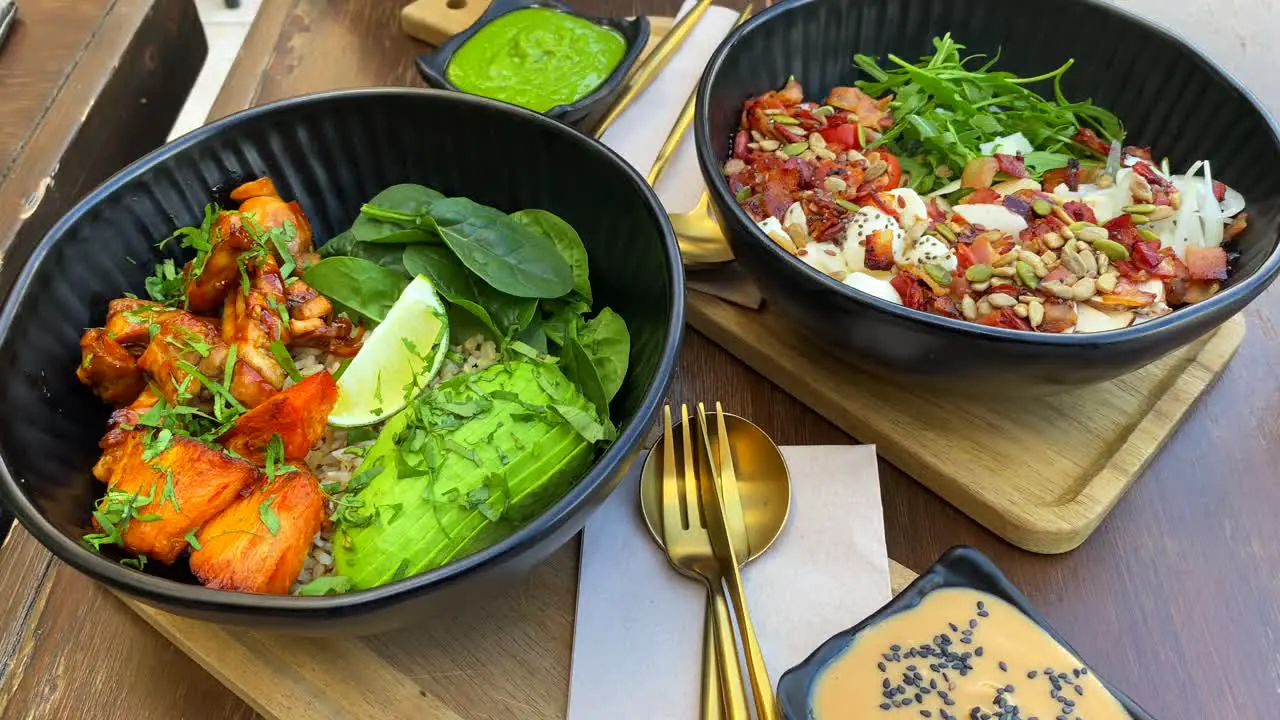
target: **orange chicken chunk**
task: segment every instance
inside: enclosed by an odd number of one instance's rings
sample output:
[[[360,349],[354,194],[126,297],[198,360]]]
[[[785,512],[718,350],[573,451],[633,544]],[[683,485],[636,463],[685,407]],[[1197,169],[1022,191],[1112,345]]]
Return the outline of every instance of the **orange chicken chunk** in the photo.
[[[315,477],[302,469],[259,484],[250,494],[238,499],[222,513],[204,525],[196,537],[199,545],[190,555],[190,568],[204,585],[216,589],[268,594],[287,594],[302,571],[306,557],[323,522],[325,511],[325,497]]]
[[[326,371],[322,371],[271,397],[236,420],[234,426],[219,439],[227,448],[256,464],[264,464],[268,446],[274,436],[279,435],[282,441],[284,459],[288,461],[301,461],[323,436],[329,414],[337,400],[337,387],[332,375]]]

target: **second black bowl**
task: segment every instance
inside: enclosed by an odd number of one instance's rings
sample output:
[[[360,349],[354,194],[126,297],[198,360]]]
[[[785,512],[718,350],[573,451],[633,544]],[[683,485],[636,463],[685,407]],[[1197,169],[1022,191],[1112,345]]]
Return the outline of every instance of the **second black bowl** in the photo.
[[[1207,333],[1241,310],[1272,282],[1280,268],[1280,131],[1255,98],[1208,58],[1166,30],[1110,5],[1090,0],[792,0],[762,12],[729,35],[710,60],[698,91],[695,136],[700,165],[721,223],[740,262],[754,276],[771,305],[822,343],[814,352],[834,353],[866,370],[980,393],[998,387],[1002,392],[1045,393],[1112,378],[1149,363]],[[812,97],[863,78],[853,64],[854,53],[912,58],[932,53],[931,39],[949,32],[972,53],[1000,53],[1000,68],[1029,77],[1057,67],[1071,56],[1077,61],[1062,80],[1068,98],[1091,98],[1124,120],[1130,143],[1149,145],[1179,168],[1208,157],[1217,176],[1245,195],[1250,227],[1233,248],[1240,254],[1222,291],[1207,301],[1127,329],[1096,334],[1062,335],[993,328],[919,312],[858,292],[802,263],[766,237],[737,205],[721,173],[744,100],[780,86],[793,74]]]

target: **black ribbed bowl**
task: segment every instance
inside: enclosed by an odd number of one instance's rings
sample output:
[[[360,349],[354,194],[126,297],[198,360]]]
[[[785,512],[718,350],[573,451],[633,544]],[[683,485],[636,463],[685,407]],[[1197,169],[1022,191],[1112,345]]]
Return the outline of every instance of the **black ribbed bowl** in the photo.
[[[1247,90],[1207,57],[1165,29],[1102,2],[1078,0],[790,0],[757,15],[729,35],[711,58],[698,90],[695,136],[700,165],[718,216],[738,260],[754,276],[772,307],[819,340],[814,352],[831,352],[868,371],[975,392],[1045,393],[1112,378],[1149,363],[1216,328],[1260,294],[1280,271],[1280,137],[1276,124]],[[1152,145],[1157,157],[1167,155],[1175,169],[1208,157],[1216,176],[1241,192],[1248,202],[1249,228],[1229,249],[1239,253],[1221,293],[1207,301],[1127,329],[1086,335],[1035,333],[988,327],[919,312],[858,292],[795,259],[765,236],[737,205],[721,173],[744,100],[782,85],[794,74],[810,97],[824,96],[830,87],[864,79],[851,60],[855,53],[913,58],[933,53],[931,39],[949,32],[972,53],[1000,53],[1000,68],[1029,77],[1058,67],[1070,56],[1076,61],[1061,83],[1067,98],[1089,98],[1115,112],[1125,123],[1130,144]]]
[[[683,329],[683,277],[677,247],[663,208],[642,177],[608,148],[551,119],[502,103],[440,90],[369,89],[304,96],[241,112],[185,136],[134,163],[91,193],[50,231],[23,266],[21,258],[6,258],[4,269],[0,289],[13,286],[0,313],[0,403],[8,417],[0,426],[0,495],[28,531],[66,563],[96,579],[167,611],[214,621],[315,634],[370,632],[409,622],[431,622],[459,604],[474,604],[521,580],[533,566],[575,534],[617,484],[636,453],[671,380]],[[390,184],[417,182],[509,211],[537,207],[559,214],[579,231],[587,248],[597,307],[610,306],[628,322],[632,345],[629,372],[611,407],[620,434],[565,498],[503,542],[444,567],[374,589],[329,597],[266,596],[205,589],[182,570],[165,577],[134,571],[79,545],[102,487],[90,474],[110,410],[75,379],[81,330],[103,323],[107,301],[127,291],[139,292],[160,254],[154,244],[180,226],[199,224],[203,208],[219,188],[262,174],[271,176],[285,198],[297,200],[309,216],[317,239],[327,239],[350,226],[362,203]]]

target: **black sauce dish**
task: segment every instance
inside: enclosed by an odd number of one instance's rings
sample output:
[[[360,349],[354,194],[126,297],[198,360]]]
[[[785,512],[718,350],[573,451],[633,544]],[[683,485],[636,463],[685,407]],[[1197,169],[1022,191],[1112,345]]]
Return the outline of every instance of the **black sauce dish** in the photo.
[[[1255,97],[1209,58],[1167,30],[1109,4],[1088,0],[789,0],[761,13],[731,33],[712,56],[698,89],[695,137],[700,166],[721,224],[739,261],[759,284],[772,308],[821,342],[818,347],[868,371],[960,391],[1046,394],[1113,378],[1150,363],[1216,328],[1265,291],[1280,270],[1280,130]],[[1150,145],[1179,169],[1205,157],[1212,161],[1215,176],[1242,192],[1248,201],[1249,228],[1229,249],[1239,255],[1222,290],[1210,300],[1122,330],[1082,335],[1037,333],[989,327],[915,311],[854,290],[795,259],[760,231],[735,201],[722,173],[745,99],[781,86],[794,74],[811,98],[864,78],[851,62],[855,53],[913,59],[933,52],[931,40],[948,32],[971,53],[1000,53],[999,68],[1030,77],[1075,59],[1062,84],[1067,98],[1091,99],[1116,113],[1126,125],[1129,144]],[[1071,28],[1073,43],[1062,44],[1064,28]]]
[[[164,146],[121,171],[92,192],[54,226],[28,259],[7,257],[0,287],[13,286],[0,312],[0,402],[12,419],[0,425],[0,497],[32,535],[63,561],[100,582],[167,611],[213,621],[315,635],[369,633],[404,624],[442,621],[454,607],[479,603],[523,579],[536,564],[578,532],[626,472],[655,416],[673,374],[683,330],[683,276],[676,241],[661,204],[640,175],[611,150],[566,126],[532,112],[482,98],[434,90],[383,88],[332,92],[289,99],[229,116]],[[443,567],[369,590],[327,597],[267,596],[206,589],[182,568],[148,564],[146,573],[135,571],[80,545],[102,485],[90,473],[110,409],[74,378],[82,329],[102,324],[107,301],[129,291],[140,292],[155,263],[167,256],[185,262],[172,245],[157,251],[155,243],[179,226],[199,224],[213,189],[265,174],[305,209],[320,242],[348,227],[363,202],[392,183],[417,182],[509,211],[536,207],[556,213],[578,229],[588,250],[596,300],[615,309],[628,323],[632,339],[630,369],[611,407],[620,434],[564,498],[502,542]]]
[[[588,133],[617,97],[629,72],[649,40],[650,30],[648,19],[643,16],[627,19],[593,17],[574,12],[570,7],[555,0],[495,0],[472,25],[443,44],[437,50],[418,56],[416,63],[420,74],[431,87],[458,92],[463,92],[447,79],[447,70],[449,63],[458,49],[489,23],[501,16],[517,10],[534,7],[548,8],[571,14],[620,33],[626,42],[627,48],[622,60],[609,77],[587,96],[573,103],[559,105],[543,112],[547,116],[573,126]]]
[[[823,670],[849,647],[861,632],[890,617],[918,606],[930,592],[944,588],[967,588],[987,593],[1008,602],[1037,624],[1060,645],[1073,655],[1080,657],[1030,602],[1001,572],[992,561],[975,549],[967,546],[959,546],[946,551],[932,567],[879,610],[853,627],[830,638],[798,665],[786,671],[779,681],[777,696],[784,720],[811,720],[810,703],[815,685]],[[1155,720],[1152,716],[1126,695],[1112,686],[1099,676],[1099,680],[1135,720]]]

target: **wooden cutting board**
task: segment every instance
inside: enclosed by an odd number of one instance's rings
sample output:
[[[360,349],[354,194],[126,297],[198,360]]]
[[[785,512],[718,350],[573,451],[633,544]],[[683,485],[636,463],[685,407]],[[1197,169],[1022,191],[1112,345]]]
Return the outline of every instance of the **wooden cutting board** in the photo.
[[[562,720],[566,717],[578,569],[578,544],[574,542],[554,555],[517,591],[431,630],[410,628],[367,638],[302,638],[249,631],[175,616],[120,596],[138,614],[269,720],[406,720]],[[915,579],[915,573],[890,560],[891,585],[895,594]]]
[[[1117,503],[1172,434],[1190,407],[1220,374],[1243,340],[1246,322],[1237,315],[1208,336],[1122,378],[1052,397],[984,404],[890,384],[856,370],[819,351],[767,305],[753,311],[696,291],[688,293],[687,322],[860,441],[876,444],[879,454],[1001,537],[1025,549],[1041,553],[1063,553],[1080,545]]]

